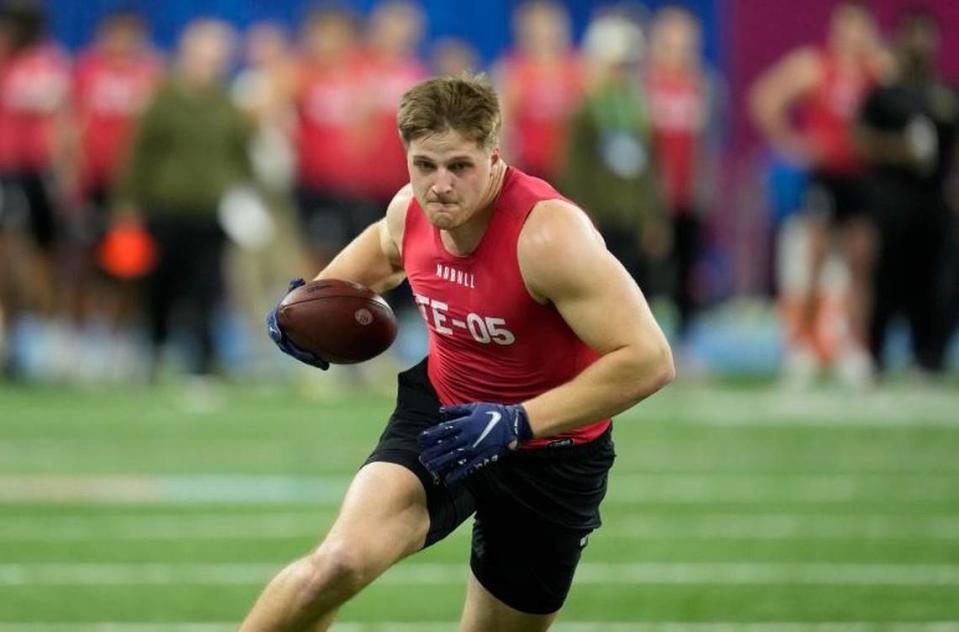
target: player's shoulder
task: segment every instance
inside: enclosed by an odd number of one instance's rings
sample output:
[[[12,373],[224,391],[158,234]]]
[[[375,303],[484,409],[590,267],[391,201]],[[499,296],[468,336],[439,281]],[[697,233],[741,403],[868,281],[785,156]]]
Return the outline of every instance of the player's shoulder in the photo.
[[[412,187],[409,183],[398,191],[393,197],[388,205],[386,213],[388,221],[399,219],[405,221],[406,214],[414,198]]]
[[[535,204],[528,215],[520,235],[520,243],[536,248],[550,247],[567,239],[587,238],[597,233],[586,212],[570,201],[560,198],[542,199]]]
[[[524,278],[530,287],[538,287],[544,280],[563,274],[564,269],[593,255],[604,247],[602,239],[586,213],[572,202],[559,198],[543,200],[537,203],[530,212],[520,234],[517,246],[517,255]]]
[[[385,218],[385,224],[390,238],[395,243],[398,250],[402,248],[403,238],[408,210],[414,198],[412,186],[408,183],[398,191],[387,206]]]
[[[808,45],[796,48],[786,54],[779,62],[776,67],[781,75],[785,75],[791,81],[802,83],[817,82],[822,75],[826,60],[826,52],[816,46]]]

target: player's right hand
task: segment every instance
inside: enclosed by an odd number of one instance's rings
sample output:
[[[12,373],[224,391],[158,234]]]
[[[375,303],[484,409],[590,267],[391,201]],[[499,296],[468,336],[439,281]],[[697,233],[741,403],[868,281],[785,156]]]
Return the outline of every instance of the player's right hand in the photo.
[[[283,331],[279,323],[278,318],[280,303],[269,313],[267,320],[268,334],[281,351],[302,362],[325,371],[329,368],[329,362],[295,345]],[[287,293],[305,284],[303,278],[296,278],[290,281]]]

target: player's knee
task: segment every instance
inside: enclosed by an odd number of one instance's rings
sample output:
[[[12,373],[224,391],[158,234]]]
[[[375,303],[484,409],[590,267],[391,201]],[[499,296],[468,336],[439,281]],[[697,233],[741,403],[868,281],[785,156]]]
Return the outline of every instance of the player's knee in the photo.
[[[341,595],[345,600],[357,593],[374,578],[375,574],[365,559],[359,547],[349,542],[328,540],[308,557],[312,573],[307,590],[310,594]]]

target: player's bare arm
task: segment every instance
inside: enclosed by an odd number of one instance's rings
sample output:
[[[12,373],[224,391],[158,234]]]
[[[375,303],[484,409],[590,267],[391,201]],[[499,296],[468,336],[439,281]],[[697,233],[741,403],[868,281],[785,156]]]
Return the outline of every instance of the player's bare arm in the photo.
[[[367,287],[377,293],[397,286],[405,276],[401,266],[400,248],[406,211],[412,195],[411,187],[407,186],[400,190],[388,206],[386,216],[366,229],[335,257],[333,261],[317,275],[316,279],[336,279],[354,282]],[[294,343],[281,326],[279,315],[280,303],[267,315],[267,328],[269,336],[283,352],[306,364],[325,370],[329,368],[329,362]],[[304,284],[303,278],[292,279],[288,289],[289,293]]]
[[[809,163],[814,159],[813,150],[793,127],[790,118],[791,108],[813,91],[820,80],[822,71],[816,52],[811,48],[802,48],[788,55],[760,76],[752,88],[749,97],[750,110],[757,125],[773,146],[785,154],[803,163]]]
[[[365,286],[378,293],[394,288],[402,282],[405,276],[401,262],[401,246],[406,213],[413,195],[411,186],[407,185],[396,194],[388,206],[386,214],[383,218],[369,226],[337,255],[315,278],[319,279],[330,278],[352,281]]]
[[[567,202],[551,200],[542,202],[533,210],[520,236],[518,254],[522,275],[531,294],[537,301],[552,303],[579,338],[602,357],[571,381],[524,403],[534,437],[551,436],[622,412],[659,390],[674,378],[674,368],[670,348],[641,291],[619,262],[611,255],[584,213]]]
[[[449,486],[494,462],[521,443],[569,431],[622,412],[651,395],[673,379],[674,371],[670,347],[650,312],[642,293],[619,262],[607,250],[601,238],[583,212],[565,201],[547,200],[536,205],[519,235],[517,253],[523,281],[534,301],[553,304],[576,336],[601,356],[573,379],[517,406],[487,402],[446,406],[441,411],[448,420],[421,433],[418,440],[423,449],[419,460],[438,478],[443,478]]]

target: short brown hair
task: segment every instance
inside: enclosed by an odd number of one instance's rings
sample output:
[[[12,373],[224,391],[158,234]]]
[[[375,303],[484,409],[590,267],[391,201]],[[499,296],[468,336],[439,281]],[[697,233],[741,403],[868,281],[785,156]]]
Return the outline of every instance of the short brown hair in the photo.
[[[463,74],[455,77],[434,78],[416,85],[404,94],[399,105],[397,120],[399,133],[404,145],[408,147],[411,141],[423,136],[455,130],[484,149],[491,149],[497,143],[501,126],[501,114],[496,92],[484,75]]]

